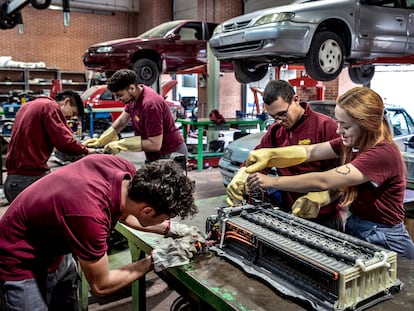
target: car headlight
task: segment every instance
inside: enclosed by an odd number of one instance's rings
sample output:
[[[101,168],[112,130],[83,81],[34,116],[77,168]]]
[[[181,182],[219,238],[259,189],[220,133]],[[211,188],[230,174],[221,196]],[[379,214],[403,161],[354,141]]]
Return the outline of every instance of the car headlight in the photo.
[[[276,13],[260,17],[257,21],[253,23],[253,26],[258,26],[270,23],[272,23],[284,21],[289,21],[293,19],[295,15],[295,13],[291,12],[283,12],[281,13]]]
[[[223,153],[223,158],[231,161],[231,158],[233,151],[227,148],[226,148]]]
[[[111,46],[102,46],[104,47],[100,47],[95,51],[101,53],[106,53],[111,52],[113,51],[113,47]]]
[[[213,32],[213,35],[215,35],[223,32],[223,28],[221,24],[220,24],[217,26],[216,27]]]

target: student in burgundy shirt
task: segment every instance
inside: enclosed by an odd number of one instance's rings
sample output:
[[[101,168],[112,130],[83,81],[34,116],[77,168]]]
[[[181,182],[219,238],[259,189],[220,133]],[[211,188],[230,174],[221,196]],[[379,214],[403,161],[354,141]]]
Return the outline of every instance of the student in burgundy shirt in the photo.
[[[308,103],[300,101],[293,88],[288,82],[281,80],[274,80],[269,82],[266,86],[263,97],[265,108],[268,114],[275,118],[275,123],[271,125],[259,144],[255,149],[287,146],[299,144],[306,145],[327,141],[337,137],[336,129],[337,127],[336,123],[332,118],[312,110]],[[327,205],[322,207],[317,217],[312,220],[318,223],[338,230],[343,231],[343,222],[340,213],[341,207],[337,198]],[[334,160],[327,160],[325,161],[315,161],[285,168],[277,168],[278,175],[285,176],[289,176],[307,172],[318,171],[323,171],[335,167],[338,161]],[[292,205],[303,193],[291,191],[280,191],[281,195],[281,200],[274,203],[284,210],[290,212]],[[232,197],[230,191],[228,191],[228,196]],[[232,185],[227,188],[231,189]]]
[[[142,85],[136,84],[137,77],[133,70],[123,69],[117,71],[108,81],[108,89],[113,92],[118,99],[126,104],[125,110],[122,113],[106,131],[98,138],[92,139],[83,143],[89,146],[105,146],[104,153],[111,153],[116,154],[122,150],[129,151],[144,151],[147,162],[169,158],[172,153],[177,152],[187,156],[187,148],[179,131],[175,125],[175,121],[168,106],[162,97],[149,87]],[[125,138],[118,141],[118,133],[126,127],[129,121],[131,122],[135,133],[134,137]]]
[[[68,125],[66,119],[76,116],[81,117],[84,113],[83,103],[80,97],[77,93],[70,91],[64,91],[57,94],[54,99],[44,96],[39,97],[25,104],[18,111],[13,126],[10,141],[6,158],[7,178],[4,187],[5,195],[8,201],[12,202],[17,195],[33,182],[47,174],[50,170],[47,163],[52,153],[54,148],[67,154],[78,155],[93,153],[95,149],[89,149],[76,140],[75,141],[73,132]]]
[[[341,137],[328,142],[305,146],[299,145],[281,148],[263,149],[255,150],[250,153],[247,161],[248,185],[254,189],[258,187],[265,189],[275,187],[287,191],[303,192],[340,189],[343,193],[342,201],[344,206],[348,206],[351,214],[346,221],[345,232],[362,239],[394,251],[410,259],[414,259],[414,244],[404,224],[405,213],[403,203],[406,184],[404,166],[400,151],[393,139],[381,97],[371,89],[363,87],[356,87],[346,92],[338,97],[335,112],[338,126],[337,132]],[[302,157],[304,162],[341,158],[341,165],[328,171],[307,173],[294,176],[270,177],[257,172],[270,164],[274,165],[287,152],[298,159]],[[292,212],[301,214],[307,206],[303,206]]]
[[[184,174],[182,169],[173,161],[160,161],[147,164],[136,170],[133,164],[119,157],[111,155],[91,155],[52,172],[31,185],[16,198],[0,220],[0,287],[10,310],[75,310],[76,303],[77,269],[71,254],[77,259],[93,293],[99,295],[108,295],[130,284],[152,269],[163,269],[185,263],[189,254],[176,249],[154,250],[151,256],[120,268],[110,270],[107,252],[107,239],[117,220],[136,229],[165,234],[169,225],[168,219],[175,216],[184,218],[197,212],[194,202],[194,183]],[[160,262],[160,254],[164,254],[165,260]]]

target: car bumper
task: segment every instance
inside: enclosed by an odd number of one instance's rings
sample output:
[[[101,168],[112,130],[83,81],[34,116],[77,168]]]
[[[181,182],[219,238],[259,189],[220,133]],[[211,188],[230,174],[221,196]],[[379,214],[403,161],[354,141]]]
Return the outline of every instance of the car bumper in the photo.
[[[295,23],[287,22],[283,24],[270,24],[265,27],[261,27],[249,28],[242,31],[235,31],[231,33],[222,33],[211,38],[209,43],[213,53],[219,60],[232,59],[240,59],[244,58],[257,57],[261,55],[277,55],[291,57],[303,57],[307,54],[316,25],[309,24],[303,25],[299,25]]]
[[[115,71],[121,69],[128,68],[130,67],[129,58],[129,54],[100,53],[86,53],[83,57],[83,62],[85,66],[88,70],[99,71],[97,72],[104,71]]]
[[[232,164],[229,160],[222,158],[220,158],[218,165],[220,173],[222,177],[223,184],[226,186],[230,183],[234,176],[240,168],[240,166],[236,166]]]

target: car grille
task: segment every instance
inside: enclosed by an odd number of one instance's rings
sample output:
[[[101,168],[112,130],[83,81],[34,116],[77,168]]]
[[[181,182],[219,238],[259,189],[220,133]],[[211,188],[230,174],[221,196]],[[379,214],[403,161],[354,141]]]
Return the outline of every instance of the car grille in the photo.
[[[251,20],[247,20],[247,21],[236,22],[223,25],[223,28],[224,32],[227,32],[241,29],[246,28],[249,24]]]
[[[243,51],[249,51],[258,50],[262,48],[262,41],[250,41],[252,42],[247,42],[218,47],[214,48],[220,53],[227,53]]]

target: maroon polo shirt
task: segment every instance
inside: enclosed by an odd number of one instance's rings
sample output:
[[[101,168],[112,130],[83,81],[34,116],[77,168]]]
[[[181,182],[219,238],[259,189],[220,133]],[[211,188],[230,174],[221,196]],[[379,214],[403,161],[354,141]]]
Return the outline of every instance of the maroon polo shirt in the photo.
[[[152,89],[144,85],[140,85],[142,90],[138,98],[134,101],[127,104],[125,108],[125,111],[130,114],[131,120],[136,136],[141,136],[142,140],[161,135],[163,136],[161,148],[159,152],[145,152],[146,158],[150,161],[156,160],[162,155],[163,155],[175,152],[183,145],[183,138],[175,125],[175,121],[169,108],[162,97]]]
[[[65,153],[76,155],[87,154],[89,149],[74,139],[73,131],[68,126],[65,118],[57,102],[48,97],[38,97],[38,98],[23,105],[18,111],[13,125],[11,137],[6,158],[6,166],[8,174],[14,174],[28,176],[37,176],[45,174],[49,169],[47,162],[55,148]]]
[[[123,180],[131,178],[136,172],[134,165],[128,161],[114,155],[100,155],[96,154],[85,157],[71,164],[56,170],[31,185],[14,200],[0,220],[0,280],[22,280],[28,278],[33,278],[36,273],[40,275],[57,267],[64,254],[73,253],[79,258],[92,261],[101,258],[107,250],[107,239],[112,229],[121,215],[121,189]]]

